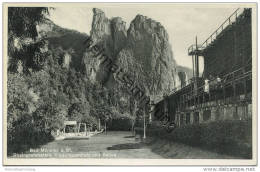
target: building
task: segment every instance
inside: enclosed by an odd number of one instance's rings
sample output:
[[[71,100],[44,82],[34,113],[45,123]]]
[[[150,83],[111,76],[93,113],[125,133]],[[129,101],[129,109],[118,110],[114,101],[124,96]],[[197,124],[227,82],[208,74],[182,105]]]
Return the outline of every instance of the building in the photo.
[[[188,54],[190,55],[193,62],[193,77],[184,85],[176,89],[162,100],[155,105],[157,112],[154,114],[158,121],[158,113],[162,115],[179,126],[197,123],[204,123],[219,120],[242,120],[251,119],[252,115],[252,44],[251,9],[237,9],[231,16],[227,18],[219,28],[214,32],[200,45],[196,44],[192,45],[188,48]],[[204,70],[202,76],[199,76],[199,56],[204,57]]]

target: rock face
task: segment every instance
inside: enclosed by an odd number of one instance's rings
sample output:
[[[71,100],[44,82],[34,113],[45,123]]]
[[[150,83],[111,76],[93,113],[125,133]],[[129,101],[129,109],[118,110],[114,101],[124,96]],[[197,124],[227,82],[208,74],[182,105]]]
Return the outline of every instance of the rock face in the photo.
[[[62,65],[63,67],[68,69],[70,65],[71,61],[71,55],[67,52],[64,54],[63,61]]]
[[[91,39],[93,42],[93,44],[97,45],[100,47],[104,48],[103,54],[107,55],[114,62],[116,59],[117,55],[125,45],[127,40],[127,37],[126,24],[121,18],[117,17],[110,19],[106,17],[104,12],[99,9],[94,8],[93,11],[93,17],[92,28],[90,34]],[[89,57],[93,57],[95,55],[88,51],[83,59],[83,65],[84,63],[87,69],[90,63],[92,67],[95,72],[92,76],[95,78],[94,80],[111,85],[112,86],[112,88],[115,83],[112,75],[105,70],[106,66],[100,65],[100,61],[92,58],[90,61]],[[93,69],[89,69],[87,70],[91,70]]]
[[[102,44],[103,47],[105,47],[105,51],[106,55],[110,56],[110,58],[114,59],[115,57],[125,44],[127,39],[126,24],[120,17],[112,18],[111,20],[106,17],[103,11],[95,8],[93,10],[94,15],[93,16],[92,29],[90,35],[95,44]]]
[[[143,79],[141,80],[145,87],[148,94],[153,95],[161,95],[168,92],[173,89],[176,84],[175,78],[177,77],[176,72],[176,63],[174,59],[168,39],[168,35],[165,29],[160,23],[141,15],[137,15],[133,21],[132,21],[128,30],[127,41],[127,46],[119,54],[118,59],[122,59],[123,54],[133,54],[128,58],[132,58],[138,65],[140,69],[140,74]]]
[[[125,73],[129,74],[134,81],[134,83],[145,89],[146,95],[150,95],[154,99],[162,97],[164,93],[169,93],[175,86],[180,85],[176,65],[168,38],[168,35],[165,29],[160,23],[141,15],[137,15],[130,25],[129,29],[126,32],[126,24],[120,17],[109,19],[105,16],[104,12],[98,9],[93,9],[93,20],[91,33],[91,37],[94,43],[105,48],[104,54],[110,57],[114,64],[118,65]],[[90,60],[86,55],[82,61],[87,65],[91,63],[94,69],[88,69],[96,72],[96,78],[101,72],[103,77],[102,80],[108,85],[114,87],[116,78],[112,73],[104,72],[104,68],[99,63],[98,59]]]
[[[187,83],[189,79],[191,79],[193,76],[192,69],[182,66],[177,66],[177,69],[179,78],[179,82],[183,85],[185,81]]]

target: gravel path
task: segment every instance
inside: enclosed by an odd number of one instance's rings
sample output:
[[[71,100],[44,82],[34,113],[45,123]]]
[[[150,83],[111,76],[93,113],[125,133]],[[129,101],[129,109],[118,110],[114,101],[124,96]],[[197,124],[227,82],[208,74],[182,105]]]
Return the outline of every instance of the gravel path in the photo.
[[[221,159],[225,158],[229,159],[234,157],[227,156],[207,151],[181,144],[173,143],[168,143],[165,141],[153,141],[148,144],[141,143],[141,139],[136,139],[142,136],[133,137],[131,132],[107,132],[107,134],[103,133],[95,135],[89,139],[79,139],[57,140],[49,143],[36,149],[31,149],[23,154],[17,154],[12,157],[19,158],[110,158],[132,158],[139,159],[137,158],[151,159],[172,158],[176,159],[191,158],[208,158]]]

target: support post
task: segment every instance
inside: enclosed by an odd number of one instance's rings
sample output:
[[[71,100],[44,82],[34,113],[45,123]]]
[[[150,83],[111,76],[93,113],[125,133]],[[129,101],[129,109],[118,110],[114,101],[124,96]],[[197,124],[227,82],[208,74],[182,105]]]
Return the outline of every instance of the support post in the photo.
[[[225,85],[223,83],[223,93],[224,105],[226,101],[226,96]]]
[[[194,67],[195,69],[194,64],[194,56],[192,54],[192,67],[193,77],[194,79],[194,69],[195,71]]]
[[[244,87],[244,91],[245,101],[247,98],[247,88],[246,81],[246,77],[244,77],[243,85]],[[243,69],[243,76],[245,73],[245,69]]]
[[[146,139],[146,123],[145,119],[146,109],[143,114],[143,122],[144,128],[143,139]]]
[[[100,118],[98,120],[98,131],[102,130],[101,129]]]
[[[232,84],[233,86],[233,101],[236,101],[236,84],[233,80]]]
[[[105,123],[105,134],[107,134],[106,129],[106,120]]]
[[[87,136],[87,130],[86,123],[84,123],[84,131],[86,134]]]
[[[196,62],[195,66],[196,64],[196,77],[199,77],[199,64],[198,51],[197,39],[197,35],[196,37],[196,51],[195,56]]]
[[[195,65],[194,63],[195,69],[195,77],[194,88],[194,92],[196,96],[198,93],[198,89],[197,91],[198,87],[198,83],[196,82],[198,82],[199,72],[199,67],[198,52],[197,37],[197,35],[195,40],[196,42],[195,58]]]
[[[78,132],[79,134],[80,130],[81,123],[79,123],[78,128]]]

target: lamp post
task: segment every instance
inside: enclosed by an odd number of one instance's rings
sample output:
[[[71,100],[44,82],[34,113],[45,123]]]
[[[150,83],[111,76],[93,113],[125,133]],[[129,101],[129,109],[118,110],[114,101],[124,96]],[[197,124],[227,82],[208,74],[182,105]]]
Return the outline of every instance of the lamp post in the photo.
[[[143,135],[143,139],[146,139],[146,114],[148,110],[148,108],[146,104],[144,107],[143,120],[144,131]],[[149,102],[149,108],[151,103],[152,102]],[[150,111],[150,110],[149,109],[149,111]],[[148,111],[148,113],[149,113],[149,112]]]
[[[146,121],[145,120],[146,108],[145,109],[145,110],[143,114],[144,114],[143,116],[144,120],[143,118],[144,131],[143,139],[146,139]]]
[[[107,134],[106,127],[106,120],[105,123],[105,134]]]
[[[154,101],[150,101],[149,112],[149,122],[151,125],[152,121],[152,114],[154,110],[155,106],[154,108],[155,104]]]
[[[98,120],[98,130],[100,131],[101,126],[100,121],[100,117]]]

